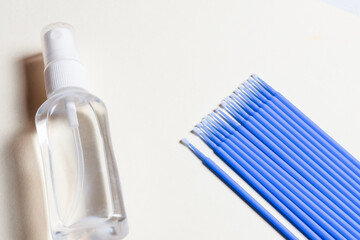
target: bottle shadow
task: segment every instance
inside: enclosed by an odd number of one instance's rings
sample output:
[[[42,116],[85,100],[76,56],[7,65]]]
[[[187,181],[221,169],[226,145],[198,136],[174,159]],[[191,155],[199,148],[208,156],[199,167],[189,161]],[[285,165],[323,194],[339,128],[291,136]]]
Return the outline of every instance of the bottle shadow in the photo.
[[[6,164],[9,166],[5,177],[5,181],[8,188],[8,197],[9,201],[8,208],[9,233],[11,237],[8,239],[19,240],[50,240],[51,238],[48,229],[45,204],[44,191],[40,150],[37,139],[34,119],[37,109],[46,99],[43,74],[44,67],[41,53],[20,59],[19,65],[24,73],[20,85],[23,85],[24,93],[19,95],[24,98],[22,110],[24,109],[23,113],[20,117],[25,120],[22,129],[17,133],[9,144],[8,149],[10,158]]]

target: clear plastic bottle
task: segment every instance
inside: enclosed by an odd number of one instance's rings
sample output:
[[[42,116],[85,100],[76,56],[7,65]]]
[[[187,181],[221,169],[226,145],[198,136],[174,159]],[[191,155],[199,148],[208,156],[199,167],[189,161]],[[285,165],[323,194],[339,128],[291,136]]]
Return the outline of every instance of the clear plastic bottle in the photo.
[[[45,85],[48,98],[39,109],[36,115],[36,126],[40,142],[43,160],[49,218],[52,235],[54,239],[85,240],[123,239],[128,233],[128,226],[122,198],[116,161],[112,149],[105,105],[102,101],[88,92],[84,71],[78,57],[73,38],[72,29],[68,24],[57,23],[46,27],[43,32],[43,53],[45,65]]]

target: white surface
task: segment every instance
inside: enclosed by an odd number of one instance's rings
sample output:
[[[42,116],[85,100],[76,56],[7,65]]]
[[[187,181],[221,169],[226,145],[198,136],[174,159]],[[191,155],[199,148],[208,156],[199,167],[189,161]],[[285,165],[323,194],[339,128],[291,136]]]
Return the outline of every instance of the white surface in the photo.
[[[45,95],[41,79],[41,64],[28,57],[40,51],[40,30],[49,23],[59,21],[68,22],[74,26],[81,59],[87,71],[91,91],[104,100],[109,110],[114,149],[118,160],[130,227],[130,234],[127,239],[139,240],[146,239],[202,239],[207,240],[230,239],[281,239],[280,235],[275,231],[205,168],[178,140],[186,136],[209,155],[210,151],[188,132],[242,81],[255,72],[288,98],[357,157],[359,157],[360,113],[360,80],[359,64],[360,48],[360,17],[318,0],[198,1],[137,0],[129,1],[87,1],[0,0],[0,108],[2,112],[0,123],[0,239],[23,240],[47,240],[42,195],[42,183],[34,129],[33,114]],[[289,225],[296,235],[301,235]]]

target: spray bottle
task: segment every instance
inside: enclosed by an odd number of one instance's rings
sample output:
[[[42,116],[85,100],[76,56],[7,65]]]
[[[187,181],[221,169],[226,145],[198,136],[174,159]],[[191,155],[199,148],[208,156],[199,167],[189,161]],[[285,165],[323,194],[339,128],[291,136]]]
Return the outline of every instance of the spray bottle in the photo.
[[[102,239],[122,239],[127,235],[128,231],[127,219],[122,198],[116,161],[112,149],[106,107],[100,99],[89,93],[84,69],[80,61],[74,42],[72,27],[63,23],[51,24],[43,30],[42,38],[43,42],[44,71],[47,99],[38,110],[35,120],[42,153],[48,210],[49,221],[52,235],[54,239],[89,240]]]

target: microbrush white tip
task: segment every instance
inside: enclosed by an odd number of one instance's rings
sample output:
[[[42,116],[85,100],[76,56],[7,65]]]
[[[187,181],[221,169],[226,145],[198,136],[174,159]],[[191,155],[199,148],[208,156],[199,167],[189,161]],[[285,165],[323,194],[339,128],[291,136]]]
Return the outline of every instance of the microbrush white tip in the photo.
[[[183,138],[183,140],[182,138],[180,142],[184,144],[185,146],[189,147],[190,146],[190,142],[185,138]]]

